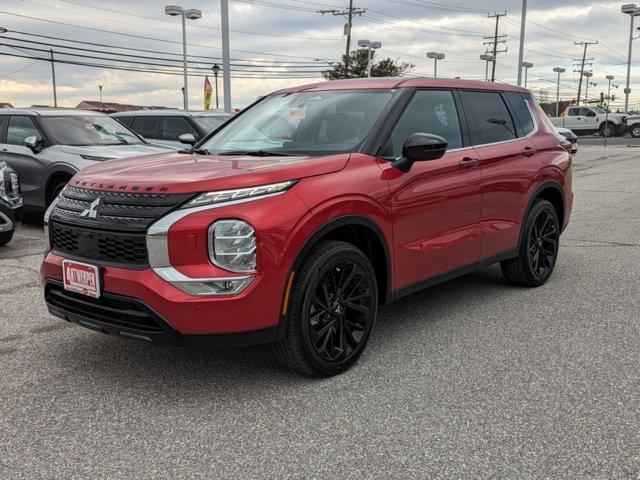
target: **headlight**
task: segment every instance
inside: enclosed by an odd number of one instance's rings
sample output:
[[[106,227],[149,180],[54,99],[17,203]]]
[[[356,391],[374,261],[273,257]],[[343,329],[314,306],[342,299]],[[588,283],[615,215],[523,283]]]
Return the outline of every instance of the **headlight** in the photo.
[[[11,174],[10,172],[10,182],[13,193],[17,195],[20,194],[20,187],[19,178],[17,174],[12,172]]]
[[[248,199],[254,197],[265,196],[284,192],[296,183],[295,181],[287,181],[279,183],[247,188],[209,192],[201,194],[184,205],[183,208],[188,208],[206,205],[230,202]]]
[[[240,220],[220,220],[210,226],[208,232],[208,243],[209,257],[214,264],[222,268],[235,272],[250,272],[255,271],[257,263],[256,254],[256,241],[254,228],[249,224]]]

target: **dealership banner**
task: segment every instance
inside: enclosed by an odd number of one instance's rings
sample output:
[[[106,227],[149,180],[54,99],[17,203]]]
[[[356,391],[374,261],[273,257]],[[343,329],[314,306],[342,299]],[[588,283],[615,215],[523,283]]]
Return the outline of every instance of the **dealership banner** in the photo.
[[[208,76],[206,76],[204,82],[204,108],[205,110],[209,110],[211,106],[212,94],[212,87],[209,81]]]

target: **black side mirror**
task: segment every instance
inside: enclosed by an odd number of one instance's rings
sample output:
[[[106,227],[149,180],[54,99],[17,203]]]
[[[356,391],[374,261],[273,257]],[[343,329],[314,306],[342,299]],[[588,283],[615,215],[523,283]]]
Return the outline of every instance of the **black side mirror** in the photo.
[[[25,137],[24,143],[27,148],[28,148],[35,154],[39,153],[41,150],[40,145],[41,147],[42,140],[36,136],[30,136],[26,138]]]
[[[395,161],[392,165],[396,168],[404,172],[408,172],[415,161],[427,161],[442,158],[446,152],[448,145],[447,141],[443,138],[436,135],[424,133],[413,133],[406,141],[403,146],[403,157]]]
[[[179,142],[184,144],[193,145],[197,142],[193,134],[189,133],[185,133],[187,134],[183,134],[178,137]]]

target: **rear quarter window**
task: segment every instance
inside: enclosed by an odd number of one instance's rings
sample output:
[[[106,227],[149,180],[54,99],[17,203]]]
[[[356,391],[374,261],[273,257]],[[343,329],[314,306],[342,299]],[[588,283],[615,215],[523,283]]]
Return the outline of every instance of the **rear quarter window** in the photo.
[[[532,133],[536,127],[529,108],[526,103],[527,99],[526,96],[516,92],[505,92],[505,96],[517,121],[519,128],[519,137],[526,136]]]

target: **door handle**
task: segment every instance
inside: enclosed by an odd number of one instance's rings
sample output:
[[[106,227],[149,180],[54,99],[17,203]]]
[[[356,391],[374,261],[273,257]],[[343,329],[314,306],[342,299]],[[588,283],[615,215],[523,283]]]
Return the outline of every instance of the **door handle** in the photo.
[[[463,169],[467,169],[475,167],[478,163],[478,159],[474,158],[466,157],[459,162],[459,167]]]
[[[525,147],[522,153],[525,157],[530,157],[536,154],[537,152],[538,151],[534,148],[529,147]]]

